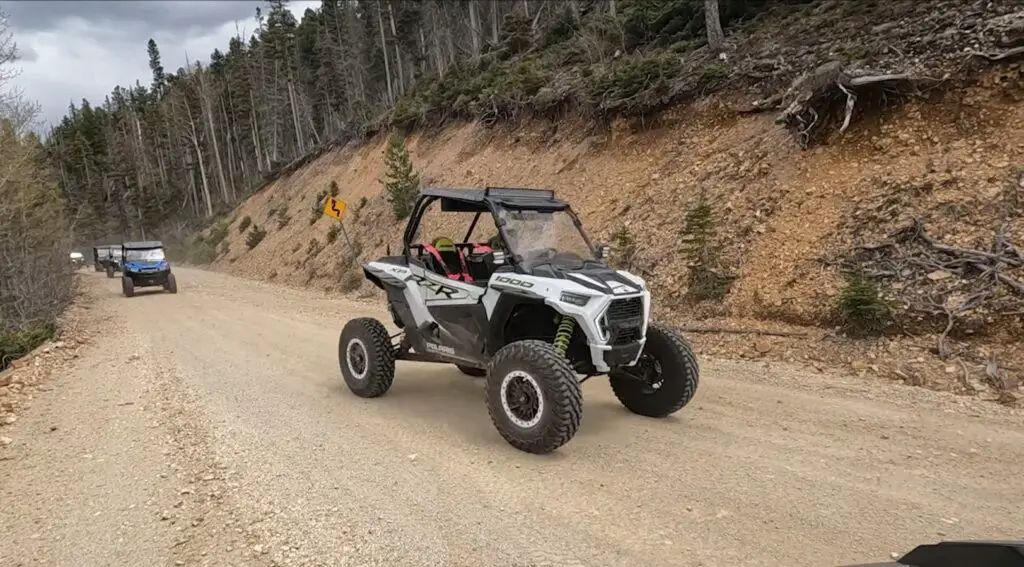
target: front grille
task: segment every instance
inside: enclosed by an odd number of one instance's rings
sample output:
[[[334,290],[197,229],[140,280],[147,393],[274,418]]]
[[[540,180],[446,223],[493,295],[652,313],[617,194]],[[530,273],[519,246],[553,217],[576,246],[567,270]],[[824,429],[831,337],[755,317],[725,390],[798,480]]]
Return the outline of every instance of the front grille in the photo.
[[[631,327],[613,328],[611,331],[611,338],[610,343],[615,346],[625,345],[641,340],[641,327],[637,326],[633,326]]]
[[[642,297],[634,297],[630,298],[615,299],[610,304],[606,312],[605,319],[609,336],[609,344],[616,346],[627,345],[639,341],[642,337],[643,315],[643,308]]]
[[[620,321],[633,319],[642,317],[643,311],[642,297],[631,297],[633,298],[616,299],[611,302],[607,310],[606,315],[609,323]]]

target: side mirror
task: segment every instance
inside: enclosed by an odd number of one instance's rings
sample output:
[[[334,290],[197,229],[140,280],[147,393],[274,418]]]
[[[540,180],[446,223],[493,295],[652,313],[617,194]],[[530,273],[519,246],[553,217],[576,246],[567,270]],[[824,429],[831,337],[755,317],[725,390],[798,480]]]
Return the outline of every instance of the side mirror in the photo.
[[[601,244],[597,246],[598,259],[603,260],[607,260],[610,256],[611,247],[605,244]]]
[[[504,251],[494,251],[490,254],[492,254],[493,263],[496,265],[504,265],[506,260]]]

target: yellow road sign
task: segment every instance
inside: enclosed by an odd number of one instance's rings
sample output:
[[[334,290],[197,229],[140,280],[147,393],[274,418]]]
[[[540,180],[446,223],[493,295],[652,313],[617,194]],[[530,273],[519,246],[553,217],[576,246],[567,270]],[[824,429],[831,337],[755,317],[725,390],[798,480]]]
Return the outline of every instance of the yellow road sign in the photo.
[[[342,217],[347,207],[346,203],[342,200],[329,197],[327,200],[323,211],[324,215],[340,220]]]

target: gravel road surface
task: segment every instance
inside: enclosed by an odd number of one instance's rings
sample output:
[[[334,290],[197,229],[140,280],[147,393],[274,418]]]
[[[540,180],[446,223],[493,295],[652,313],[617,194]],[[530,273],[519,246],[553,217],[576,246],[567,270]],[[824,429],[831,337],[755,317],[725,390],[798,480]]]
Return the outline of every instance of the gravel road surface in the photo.
[[[102,337],[83,351],[72,372],[51,379],[16,423],[0,431],[12,441],[0,453],[0,566],[107,566],[215,565],[404,566],[640,566],[833,565],[881,560],[921,543],[953,538],[1024,539],[1024,511],[1018,479],[1024,456],[1023,415],[989,402],[765,363],[703,360],[702,384],[693,403],[670,419],[650,420],[623,411],[601,378],[584,384],[585,418],[576,438],[552,455],[534,456],[510,448],[492,428],[483,402],[482,383],[444,365],[400,363],[394,388],[383,398],[368,401],[349,394],[340,377],[336,355],[338,332],[349,317],[383,314],[383,307],[183,267],[177,270],[180,294],[144,293],[130,299],[121,296],[119,282],[91,272],[80,276]]]

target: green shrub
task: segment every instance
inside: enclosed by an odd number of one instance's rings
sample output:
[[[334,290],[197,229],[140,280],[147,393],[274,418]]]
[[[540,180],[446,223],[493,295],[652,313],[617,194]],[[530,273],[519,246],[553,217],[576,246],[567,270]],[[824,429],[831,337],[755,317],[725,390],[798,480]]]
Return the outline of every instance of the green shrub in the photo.
[[[216,248],[208,242],[198,242],[189,248],[187,255],[187,262],[198,265],[206,265],[215,261],[217,254]]]
[[[311,215],[309,219],[309,224],[312,225],[323,216],[323,211],[328,195],[328,191],[319,191],[315,197],[315,202],[310,211]]]
[[[247,216],[243,217],[239,225],[238,230],[240,234],[245,232],[247,228],[251,225],[252,221],[251,217],[247,215]]]
[[[38,323],[40,324],[29,325],[20,330],[0,334],[0,370],[5,369],[14,360],[27,354],[46,341],[54,337],[56,330],[56,325],[52,323]]]
[[[282,229],[288,225],[291,219],[284,209],[277,210],[277,226],[279,230]]]
[[[316,238],[314,238],[309,241],[306,252],[309,258],[313,258],[317,256],[320,252],[322,250],[322,246]]]
[[[327,233],[326,238],[327,244],[331,244],[336,241],[337,237],[341,230],[340,224],[332,224]]]
[[[329,193],[331,197],[337,197],[340,192],[340,188],[336,181],[332,180],[329,185]]]
[[[203,240],[214,248],[218,245],[227,237],[229,230],[228,224],[223,222],[218,222],[211,227],[208,232],[208,236]]]
[[[837,310],[841,326],[848,335],[858,337],[877,336],[886,330],[892,323],[892,312],[889,305],[884,299],[877,283],[865,274],[862,269],[856,268],[844,274],[845,284],[838,298]]]
[[[342,292],[352,292],[359,288],[364,280],[364,275],[362,270],[351,267],[343,273],[339,283],[339,287]]]
[[[265,237],[267,233],[256,225],[252,225],[250,232],[246,235],[246,245],[250,250],[256,247]]]
[[[657,54],[626,57],[599,70],[588,79],[586,87],[587,95],[592,104],[599,107],[617,107],[623,102],[636,96],[641,93],[649,93],[654,97],[659,97],[667,94],[672,79],[678,76],[681,70],[681,64],[678,57],[671,54],[657,53]]]
[[[420,100],[418,96],[407,96],[397,101],[391,111],[390,121],[393,126],[404,128],[411,128],[419,124],[426,114],[426,108]]]
[[[613,247],[611,261],[612,265],[616,268],[628,271],[632,271],[636,269],[636,262],[638,254],[638,248],[634,238],[630,231],[625,226],[621,226],[618,230],[614,232],[611,238]]]

